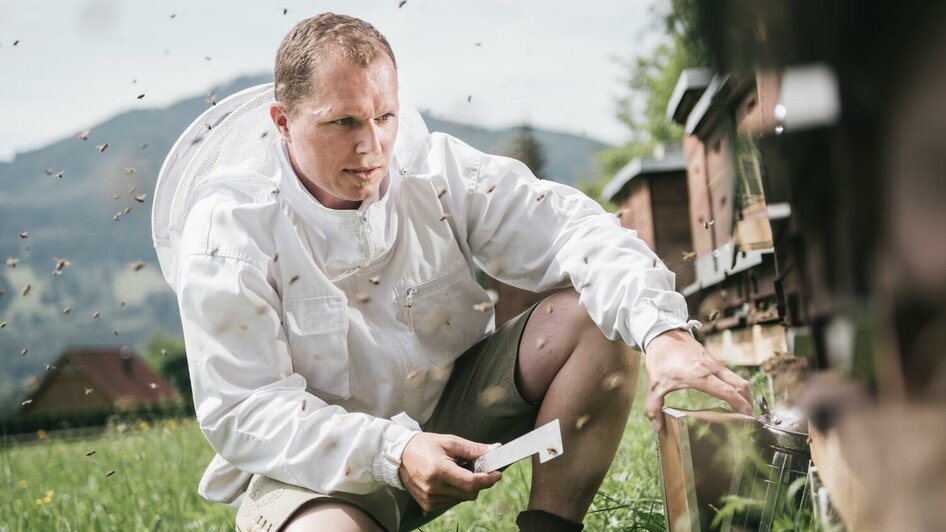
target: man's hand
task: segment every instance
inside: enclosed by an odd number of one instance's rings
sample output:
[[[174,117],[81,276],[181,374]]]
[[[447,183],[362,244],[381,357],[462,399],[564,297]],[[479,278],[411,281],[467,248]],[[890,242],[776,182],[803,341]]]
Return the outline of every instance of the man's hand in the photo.
[[[648,390],[644,413],[650,418],[655,431],[661,431],[663,420],[661,410],[664,404],[664,397],[670,392],[687,388],[695,389],[727,402],[738,412],[748,415],[753,415],[752,401],[749,383],[722,365],[694,339],[690,333],[681,329],[676,329],[660,334],[650,342],[646,349],[645,362],[648,378]]]
[[[406,446],[402,454],[399,475],[403,484],[425,513],[454,505],[462,501],[475,500],[480,490],[493,486],[503,476],[499,471],[475,474],[457,465],[457,461],[475,459],[499,444],[489,445],[472,442],[456,436],[422,432],[413,437]]]

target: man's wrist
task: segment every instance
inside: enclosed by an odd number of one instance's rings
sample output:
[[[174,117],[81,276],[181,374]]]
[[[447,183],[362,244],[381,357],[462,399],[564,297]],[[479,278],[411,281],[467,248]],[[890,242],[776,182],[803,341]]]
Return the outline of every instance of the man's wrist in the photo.
[[[382,441],[381,452],[372,465],[372,474],[379,481],[387,485],[400,489],[405,489],[400,478],[399,471],[404,450],[407,445],[420,431],[405,426],[397,421],[389,424],[382,434]]]
[[[696,341],[691,330],[693,327],[682,326],[675,328],[669,329],[658,334],[650,341],[644,349],[645,355],[662,352],[665,348],[675,344],[678,345],[684,345]]]

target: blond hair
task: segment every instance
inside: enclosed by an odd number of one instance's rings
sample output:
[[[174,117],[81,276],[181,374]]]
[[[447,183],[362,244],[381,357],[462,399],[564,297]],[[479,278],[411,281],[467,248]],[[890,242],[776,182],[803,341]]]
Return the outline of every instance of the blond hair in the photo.
[[[313,74],[328,50],[335,50],[354,65],[366,67],[372,63],[381,52],[387,54],[396,70],[396,63],[393,52],[386,38],[369,23],[353,17],[331,13],[325,13],[303,20],[296,24],[283,39],[277,52],[274,73],[276,100],[284,103],[290,115],[294,114],[298,103],[313,93]]]

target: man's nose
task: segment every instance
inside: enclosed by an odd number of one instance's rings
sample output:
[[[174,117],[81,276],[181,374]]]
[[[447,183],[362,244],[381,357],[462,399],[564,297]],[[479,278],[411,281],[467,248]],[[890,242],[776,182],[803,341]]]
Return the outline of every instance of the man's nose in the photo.
[[[377,153],[382,151],[381,142],[381,138],[382,132],[377,124],[371,123],[362,128],[356,146],[356,153],[364,154],[373,153]]]

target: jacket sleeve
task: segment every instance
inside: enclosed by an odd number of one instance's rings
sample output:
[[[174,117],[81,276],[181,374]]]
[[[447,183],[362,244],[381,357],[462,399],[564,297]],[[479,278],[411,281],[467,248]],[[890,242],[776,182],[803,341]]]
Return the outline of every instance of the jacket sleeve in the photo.
[[[239,469],[321,492],[367,493],[389,485],[403,489],[398,474],[401,452],[420,427],[404,414],[390,420],[359,413],[351,413],[323,401],[306,391],[306,379],[293,370],[286,334],[282,326],[280,297],[251,253],[239,253],[224,248],[184,255],[177,290],[197,418],[201,431],[218,454]],[[214,209],[209,228],[192,227],[190,234],[204,235],[240,230],[226,209]],[[246,236],[234,234],[230,240],[238,241]]]
[[[621,226],[615,216],[604,211],[600,205],[579,191],[566,185],[536,178],[526,165],[516,159],[482,153],[454,138],[443,135],[445,164],[452,167],[446,173],[453,176],[450,189],[462,191],[451,195],[452,208],[462,214],[467,244],[475,262],[489,274],[501,281],[526,290],[542,291],[571,285],[580,293],[580,303],[603,332],[612,340],[620,338],[633,347],[644,349],[654,337],[670,329],[699,327],[699,322],[689,320],[685,298],[674,290],[675,276],[636,233]]]

